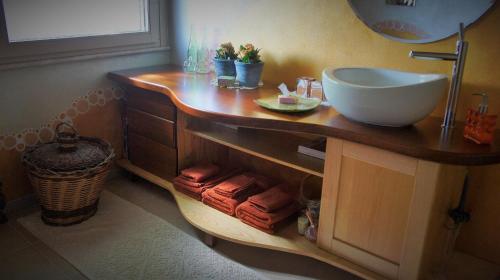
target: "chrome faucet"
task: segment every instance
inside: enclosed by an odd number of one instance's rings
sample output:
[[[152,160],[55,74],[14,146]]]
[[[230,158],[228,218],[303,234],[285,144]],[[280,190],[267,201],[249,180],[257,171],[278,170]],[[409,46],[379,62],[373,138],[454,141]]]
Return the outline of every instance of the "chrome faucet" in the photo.
[[[468,46],[468,42],[464,41],[464,24],[460,22],[459,29],[459,36],[456,47],[455,53],[445,53],[425,52],[411,51],[409,54],[410,57],[418,59],[437,60],[454,61],[451,84],[449,90],[444,118],[443,120],[442,127],[446,129],[450,129],[454,127],[457,107],[464,69]]]

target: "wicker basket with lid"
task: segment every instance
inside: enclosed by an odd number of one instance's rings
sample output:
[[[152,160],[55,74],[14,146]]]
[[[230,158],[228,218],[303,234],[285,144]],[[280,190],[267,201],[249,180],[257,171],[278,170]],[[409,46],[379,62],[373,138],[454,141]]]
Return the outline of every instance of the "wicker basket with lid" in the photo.
[[[26,150],[22,157],[23,164],[27,168],[30,180],[35,189],[39,199],[42,211],[42,220],[46,223],[52,225],[70,225],[79,223],[93,216],[96,212],[100,194],[102,190],[104,181],[110,169],[114,155],[113,149],[109,143],[97,138],[79,136],[74,127],[66,123],[60,123],[56,128],[56,141],[40,145]],[[64,126],[68,127],[70,131],[63,131]]]

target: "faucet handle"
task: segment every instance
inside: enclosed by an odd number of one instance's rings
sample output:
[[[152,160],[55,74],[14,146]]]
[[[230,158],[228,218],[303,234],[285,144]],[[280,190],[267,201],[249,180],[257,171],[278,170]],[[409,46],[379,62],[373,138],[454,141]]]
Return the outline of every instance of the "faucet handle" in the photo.
[[[464,41],[465,37],[465,29],[464,24],[465,23],[461,22],[459,24],[459,41]]]

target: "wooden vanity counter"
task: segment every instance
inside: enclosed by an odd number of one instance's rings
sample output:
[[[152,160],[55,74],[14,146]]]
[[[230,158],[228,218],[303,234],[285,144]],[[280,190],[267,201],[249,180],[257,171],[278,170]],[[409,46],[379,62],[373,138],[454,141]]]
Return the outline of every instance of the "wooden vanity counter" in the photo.
[[[445,142],[441,136],[441,118],[429,117],[415,125],[403,128],[393,128],[374,126],[353,122],[340,115],[331,107],[322,105],[311,112],[296,114],[284,114],[270,111],[260,107],[254,103],[253,99],[276,95],[279,91],[276,87],[266,85],[258,90],[243,90],[223,89],[210,85],[213,75],[205,75],[185,74],[179,66],[165,65],[159,66],[126,70],[109,73],[108,77],[116,81],[167,95],[179,109],[190,115],[211,120],[231,124],[266,129],[273,129],[309,133],[338,138],[371,146],[417,158],[442,163],[460,165],[482,165],[500,163],[500,130],[495,131],[495,142],[491,145],[476,145],[465,140],[462,135],[463,123],[458,122],[451,136]]]
[[[123,85],[127,99],[124,115],[126,157],[118,161],[119,166],[173,193],[183,216],[197,228],[215,237],[243,244],[308,256],[346,270],[366,279],[424,279],[432,273],[441,273],[447,257],[449,210],[456,207],[467,175],[467,166],[500,163],[500,130],[496,130],[496,142],[491,145],[476,145],[463,139],[463,124],[459,122],[446,142],[441,135],[441,118],[430,117],[412,126],[401,128],[392,128],[367,125],[351,121],[340,115],[332,107],[323,105],[310,112],[297,114],[282,114],[262,108],[254,103],[254,99],[276,95],[279,91],[273,84],[254,90],[240,90],[224,89],[211,85],[212,75],[185,74],[178,66],[169,65],[111,72],[109,77]],[[274,236],[261,232],[184,195],[173,188],[170,178],[177,171],[192,164],[206,159],[216,162],[244,163],[268,176],[276,175],[285,181],[292,180],[294,174],[302,179],[311,176],[321,179],[321,202],[317,243],[310,243],[296,232],[296,222]],[[305,140],[286,132],[299,132],[325,136],[327,141],[324,161],[295,152],[298,146]],[[220,123],[236,125],[237,129]]]

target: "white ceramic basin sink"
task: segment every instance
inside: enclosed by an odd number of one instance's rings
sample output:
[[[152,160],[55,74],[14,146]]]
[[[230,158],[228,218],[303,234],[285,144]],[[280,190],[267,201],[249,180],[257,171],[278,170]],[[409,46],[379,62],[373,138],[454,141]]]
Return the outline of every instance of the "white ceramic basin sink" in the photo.
[[[447,84],[447,76],[440,74],[424,74],[404,72],[386,69],[374,68],[328,68],[323,71],[323,82],[324,92],[329,104],[346,117],[356,121],[377,125],[399,127],[413,124],[423,119],[433,111],[441,99]]]

